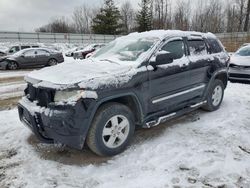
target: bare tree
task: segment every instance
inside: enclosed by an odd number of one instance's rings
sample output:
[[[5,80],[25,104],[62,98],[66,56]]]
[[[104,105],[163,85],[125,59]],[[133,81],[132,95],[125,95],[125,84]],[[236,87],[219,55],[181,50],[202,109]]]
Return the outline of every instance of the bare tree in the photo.
[[[239,7],[239,12],[238,21],[239,19],[238,28],[238,32],[241,31],[242,31],[242,26],[244,18],[244,12],[245,4],[245,0],[237,0],[237,3]]]
[[[191,14],[190,9],[190,1],[185,2],[184,0],[177,2],[177,7],[174,14],[174,19],[175,29],[185,30],[189,30],[190,28],[190,21],[189,19]]]
[[[58,17],[60,18],[55,18],[51,20],[49,24],[43,26],[37,29],[36,28],[36,32],[43,32],[60,33],[75,33],[75,30],[71,23],[64,17]]]
[[[169,28],[171,20],[171,0],[154,0],[154,13],[153,28],[158,29],[164,29]]]
[[[82,6],[76,7],[73,13],[72,18],[75,28],[78,33],[90,33],[91,16],[91,8],[90,8],[84,4]]]
[[[244,29],[245,32],[248,31],[249,27],[249,23],[250,11],[250,0],[248,0],[247,7],[246,16],[245,20]]]
[[[121,6],[120,11],[121,17],[123,28],[123,32],[127,34],[130,33],[135,26],[134,19],[135,21],[135,14],[134,9],[133,9],[131,4],[130,1],[125,1]]]
[[[224,25],[225,20],[224,13],[222,8],[222,4],[221,0],[210,0],[204,4],[203,1],[200,1],[198,6],[197,7],[194,15],[192,21],[192,29],[195,30],[203,32],[208,32],[208,31],[216,33],[222,32],[225,30],[224,27],[225,23]]]

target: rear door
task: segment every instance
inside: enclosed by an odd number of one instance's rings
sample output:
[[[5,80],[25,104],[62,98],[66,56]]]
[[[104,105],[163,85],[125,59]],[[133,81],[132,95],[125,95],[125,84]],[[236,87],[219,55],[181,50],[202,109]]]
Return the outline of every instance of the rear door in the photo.
[[[149,93],[150,91],[149,112],[151,113],[161,111],[168,112],[182,107],[185,101],[188,100],[188,96],[185,92],[188,88],[188,81],[187,83],[188,75],[188,67],[189,61],[186,55],[186,47],[184,42],[182,38],[175,38],[177,39],[172,39],[164,44],[160,49],[160,51],[164,50],[169,52],[173,54],[174,59],[173,63],[162,65],[157,66],[156,69],[149,71]]]
[[[40,49],[35,51],[37,52],[36,55],[37,65],[47,65],[49,60],[50,54],[49,52],[45,50]]]
[[[190,61],[189,67],[188,84],[190,89],[193,89],[192,94],[192,98],[190,99],[195,99],[200,97],[203,95],[206,85],[208,81],[208,73],[211,63],[213,60],[213,58],[208,52],[207,46],[205,42],[202,37],[194,37],[196,38],[191,38],[187,39],[188,53],[188,57]]]

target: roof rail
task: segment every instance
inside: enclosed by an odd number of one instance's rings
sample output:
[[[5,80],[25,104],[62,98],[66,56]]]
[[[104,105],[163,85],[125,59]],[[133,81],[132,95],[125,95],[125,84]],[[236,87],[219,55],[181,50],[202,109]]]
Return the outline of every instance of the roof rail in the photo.
[[[196,36],[201,37],[203,36],[200,34],[191,34],[191,36],[195,36],[198,37]]]

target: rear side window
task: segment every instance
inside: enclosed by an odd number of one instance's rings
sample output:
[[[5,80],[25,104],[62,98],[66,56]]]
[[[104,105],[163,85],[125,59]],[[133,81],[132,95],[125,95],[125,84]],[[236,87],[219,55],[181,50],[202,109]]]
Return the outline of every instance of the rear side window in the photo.
[[[21,50],[25,49],[30,48],[30,46],[21,46]]]
[[[205,55],[207,54],[207,50],[205,42],[202,40],[188,40],[188,44],[190,53],[190,55],[195,56],[201,55]]]
[[[32,46],[32,48],[38,48],[40,46]]]
[[[49,55],[49,52],[48,52],[44,50],[39,50],[35,51],[38,52],[35,54],[40,55]]]
[[[183,41],[179,40],[175,40],[177,41],[173,41],[169,42],[163,46],[161,50],[167,51],[171,53],[172,53],[172,54],[174,58],[175,59],[179,59],[183,57],[184,55],[184,45]]]
[[[217,40],[213,38],[208,38],[207,41],[209,45],[210,49],[210,52],[213,53],[219,53],[223,51],[223,49],[219,43],[218,40]]]

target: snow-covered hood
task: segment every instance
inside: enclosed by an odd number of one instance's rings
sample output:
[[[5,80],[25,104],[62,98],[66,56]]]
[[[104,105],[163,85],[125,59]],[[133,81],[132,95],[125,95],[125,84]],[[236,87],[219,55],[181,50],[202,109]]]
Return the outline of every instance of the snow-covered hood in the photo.
[[[230,64],[232,64],[242,66],[250,66],[250,57],[248,56],[244,56],[234,55],[232,56],[231,57]]]
[[[95,63],[92,59],[88,59],[83,61],[66,62],[53,67],[49,67],[36,71],[29,73],[25,78],[26,81],[32,83],[36,87],[42,87],[58,89],[74,88],[75,87],[96,89],[102,86],[111,85],[118,85],[129,81],[134,74],[139,70],[128,65],[122,65],[105,61],[95,61]]]

